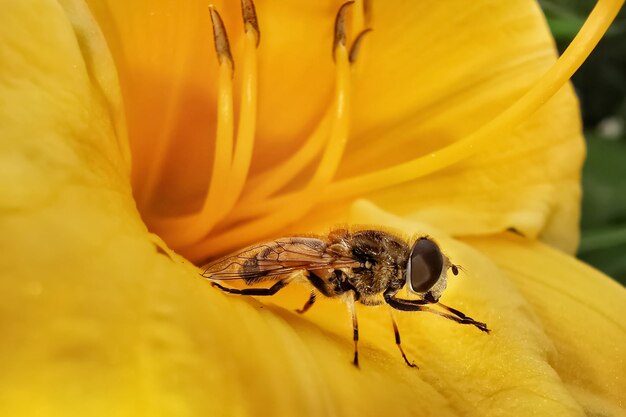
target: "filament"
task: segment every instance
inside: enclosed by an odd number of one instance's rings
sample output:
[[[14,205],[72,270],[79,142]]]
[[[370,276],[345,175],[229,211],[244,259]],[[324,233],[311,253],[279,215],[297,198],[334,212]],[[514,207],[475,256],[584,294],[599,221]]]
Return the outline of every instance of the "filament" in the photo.
[[[566,83],[589,55],[609,26],[623,4],[623,0],[599,0],[583,26],[562,56],[534,85],[525,95],[497,117],[472,134],[440,150],[404,163],[368,174],[339,181],[329,186],[323,193],[322,201],[332,200],[352,198],[415,179],[444,168],[465,159],[490,146],[495,138],[502,137],[536,111]]]
[[[257,47],[260,35],[252,1],[244,0],[242,6],[246,31],[244,41],[241,107],[236,143],[233,139],[234,127],[232,85],[233,62],[224,28],[218,13],[211,7],[215,43],[220,64],[219,68],[216,143],[211,179],[201,210],[197,213],[172,219],[159,219],[157,225],[168,237],[168,243],[181,249],[191,260],[198,261],[240,246],[243,242],[259,240],[300,219],[316,205],[333,200],[351,199],[422,177],[462,161],[491,146],[528,118],[562,88],[588,56],[617,14],[624,0],[599,0],[577,35],[562,56],[513,104],[492,120],[471,134],[443,148],[412,160],[370,173],[333,182],[344,154],[350,127],[351,65],[356,59],[363,37],[370,29],[364,29],[355,37],[351,48],[347,48],[346,15],[349,5],[356,4],[351,23],[353,28],[367,28],[371,21],[371,3],[367,0],[344,3],[337,14],[332,52],[335,63],[335,83],[333,102],[314,131],[292,157],[246,183],[252,158],[257,114]],[[319,156],[319,161],[307,183],[299,190],[269,198],[283,188]],[[230,223],[220,231],[214,231],[215,225],[226,216]],[[147,196],[154,187],[156,177],[148,177]]]
[[[154,225],[155,231],[168,235],[168,243],[174,246],[190,244],[207,235],[217,220],[217,215],[224,210],[224,196],[227,195],[233,155],[233,137],[234,127],[233,104],[233,79],[234,65],[226,31],[220,15],[213,6],[209,6],[213,28],[214,42],[219,64],[218,77],[217,120],[215,146],[211,178],[205,198],[199,212],[174,218],[156,219]]]
[[[278,191],[286,185],[297,175],[319,154],[327,140],[329,125],[335,109],[331,107],[327,111],[313,133],[308,137],[303,145],[297,150],[295,154],[270,170],[263,173],[251,179],[248,185],[249,190],[244,195],[240,204],[237,209],[237,215],[241,214],[245,217],[245,210],[257,201],[262,200]]]
[[[186,233],[190,241],[205,234],[210,230],[212,221],[211,217],[220,211],[224,196],[228,189],[228,174],[231,169],[233,146],[234,118],[233,113],[233,76],[234,66],[224,27],[217,11],[211,6],[211,15],[214,28],[216,49],[218,53],[219,66],[218,81],[217,120],[215,148],[211,178],[208,191],[201,209],[196,218],[199,228],[191,228],[195,233]]]
[[[228,185],[227,194],[223,195],[224,203],[214,217],[213,224],[220,219],[233,208],[244,187],[250,166],[252,156],[256,126],[258,82],[257,51],[260,35],[253,4],[249,0],[241,2],[244,16],[245,35],[244,40],[244,58],[242,74],[243,80],[240,112],[237,137],[235,146],[234,157]]]
[[[336,81],[334,101],[333,106],[334,111],[329,137],[321,159],[316,169],[304,190],[297,193],[298,202],[271,212],[265,216],[230,228],[226,231],[194,245],[184,252],[193,259],[197,259],[211,255],[228,248],[236,247],[242,236],[253,241],[267,235],[278,228],[288,225],[301,217],[312,208],[317,201],[316,197],[320,188],[330,183],[339,166],[347,140],[349,131],[350,87],[350,68],[349,53],[346,47],[345,24],[345,15],[348,6],[353,3],[348,2],[341,7],[337,15],[335,37],[333,54],[335,59]]]

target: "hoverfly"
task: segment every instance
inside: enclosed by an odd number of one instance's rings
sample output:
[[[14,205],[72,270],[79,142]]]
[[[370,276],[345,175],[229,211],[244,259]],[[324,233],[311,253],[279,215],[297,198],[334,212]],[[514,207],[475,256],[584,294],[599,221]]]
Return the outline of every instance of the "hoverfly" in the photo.
[[[324,236],[298,236],[281,238],[265,243],[255,245],[206,265],[202,276],[212,280],[212,285],[227,293],[243,295],[262,296],[273,295],[290,283],[298,281],[307,283],[312,287],[310,297],[297,312],[304,313],[315,303],[317,291],[327,297],[340,297],[347,305],[352,317],[354,349],[353,363],[358,367],[358,325],[355,307],[355,302],[371,306],[386,303],[393,309],[405,311],[424,311],[433,313],[461,324],[470,324],[485,332],[490,332],[485,323],[478,322],[455,309],[442,304],[438,301],[446,287],[448,269],[456,276],[460,267],[452,264],[430,237],[419,237],[411,246],[404,240],[392,234],[377,230],[363,230],[351,232],[345,229],[337,229]],[[239,289],[226,287],[216,281],[241,279],[248,285],[269,281],[275,282],[268,288],[249,288]],[[409,361],[402,348],[398,327],[392,315],[392,320],[396,343],[406,364],[412,367],[417,366]],[[397,294],[406,285],[410,294],[416,295],[417,299],[398,299]]]

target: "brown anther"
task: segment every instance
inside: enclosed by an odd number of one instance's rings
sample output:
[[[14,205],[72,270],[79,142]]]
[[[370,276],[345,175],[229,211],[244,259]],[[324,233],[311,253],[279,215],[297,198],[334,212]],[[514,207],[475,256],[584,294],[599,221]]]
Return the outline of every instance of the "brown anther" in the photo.
[[[230,65],[231,70],[234,74],[234,66],[227,33],[221,17],[213,5],[210,5],[209,7],[213,29],[214,42],[219,64],[222,65]]]
[[[333,58],[336,49],[340,45],[345,46],[347,37],[346,34],[346,16],[349,6],[353,5],[355,1],[349,1],[341,5],[338,11],[336,16],[335,25],[333,47]]]
[[[256,40],[256,45],[258,48],[260,41],[260,31],[257,18],[254,2],[251,0],[241,0],[241,5],[242,13],[244,24],[245,31],[253,30]]]
[[[352,44],[349,54],[349,59],[350,63],[354,63],[357,59],[360,46],[365,35],[373,30],[374,29],[368,28],[363,30],[357,35],[357,36]]]

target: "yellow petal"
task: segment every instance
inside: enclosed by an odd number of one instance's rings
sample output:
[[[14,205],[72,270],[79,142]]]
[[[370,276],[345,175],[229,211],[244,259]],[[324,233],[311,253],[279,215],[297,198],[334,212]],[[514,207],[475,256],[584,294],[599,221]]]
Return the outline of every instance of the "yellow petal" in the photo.
[[[622,336],[606,323],[623,320],[623,306],[584,318],[599,332],[578,334],[560,328],[559,317],[542,302],[543,292],[517,286],[514,274],[461,242],[436,234],[449,256],[466,266],[467,275],[452,282],[444,300],[494,328],[490,335],[424,314],[402,314],[400,325],[407,351],[423,369],[411,370],[400,359],[384,309],[361,309],[363,370],[350,365],[350,325],[343,305],[335,301],[320,302],[310,316],[301,317],[290,311],[307,291],[293,287],[276,303],[289,303],[289,309],[225,295],[211,288],[191,265],[166,249],[160,240],[147,232],[136,211],[130,192],[123,123],[113,69],[96,28],[82,2],[9,2],[4,9],[14,23],[0,27],[0,41],[4,46],[0,68],[0,97],[14,106],[0,109],[2,167],[11,174],[0,179],[2,241],[0,302],[0,415],[78,415],[382,415],[542,415],[582,415],[583,409],[622,412],[614,399],[619,387],[612,391],[601,381],[605,374],[590,372],[582,382],[571,377],[573,368],[551,361],[571,336],[603,335],[619,343]],[[569,258],[536,244],[519,244],[522,256],[527,248],[556,260],[559,268],[545,267],[537,279],[549,283],[562,269],[582,279],[570,293],[579,297],[585,274],[595,283],[593,292],[583,291],[593,308],[603,308],[602,300],[623,300],[623,292]],[[602,350],[604,358],[588,357],[587,345],[577,340],[565,360],[581,352],[585,369],[596,370],[596,360],[622,364],[623,351]],[[408,232],[424,231],[427,227],[395,220],[361,202],[352,209],[353,221],[373,215]]]
[[[541,322],[543,328],[556,348],[548,358],[551,365],[558,373],[568,390],[585,409],[587,415],[621,415],[618,406],[622,408],[621,413],[625,413],[624,394],[626,390],[626,291],[618,283],[579,261],[569,258],[561,253],[543,245],[511,235],[463,240],[489,256],[505,275],[511,279],[521,294],[526,298]]]

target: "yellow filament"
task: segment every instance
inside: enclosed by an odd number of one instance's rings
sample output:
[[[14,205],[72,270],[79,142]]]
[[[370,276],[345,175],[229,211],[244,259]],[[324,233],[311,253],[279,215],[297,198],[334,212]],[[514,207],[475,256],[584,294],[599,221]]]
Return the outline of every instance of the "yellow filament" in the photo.
[[[499,116],[470,136],[441,150],[405,163],[370,174],[338,182],[327,187],[322,196],[322,201],[327,200],[350,198],[417,178],[460,161],[485,148],[493,140],[506,134],[517,125],[530,116],[565,84],[586,58],[606,31],[622,5],[624,0],[599,0],[592,12],[576,37],[554,66],[548,70],[528,92]],[[304,192],[298,192],[270,201],[264,211],[271,212],[274,207],[280,205],[292,209],[279,215],[274,213],[231,230],[213,239],[204,241],[192,250],[191,256],[197,258],[214,254],[218,251],[234,248],[244,240],[257,240],[302,216],[309,208],[308,203],[303,210],[301,204],[305,204],[305,199],[311,198],[307,188]]]
[[[218,89],[216,141],[214,160],[209,188],[208,192],[200,213],[200,221],[206,221],[212,213],[218,212],[217,208],[223,200],[222,198],[226,193],[228,186],[228,174],[230,171],[232,158],[233,146],[234,116],[233,118],[233,100],[232,63],[225,61],[219,67],[219,74]]]
[[[234,127],[233,116],[233,63],[226,34],[218,12],[211,7],[212,19],[214,19],[214,33],[219,64],[217,112],[217,122],[214,161],[209,187],[200,212],[167,219],[157,219],[154,228],[161,233],[167,233],[172,245],[188,245],[206,236],[215,225],[234,205],[242,191],[249,169],[252,156],[256,123],[258,82],[257,69],[257,49],[259,34],[255,15],[244,8],[244,21],[245,31],[244,42],[243,77],[241,97],[241,106],[236,144],[233,157],[233,131]]]
[[[296,199],[300,205],[302,198],[307,198],[309,187],[308,185],[305,189],[287,194],[245,205],[242,203],[241,207],[229,218],[230,222],[235,222],[255,217],[267,215],[286,206],[286,204],[293,204]]]
[[[348,56],[348,52],[345,45],[338,45],[335,52],[336,64],[336,77],[337,81],[335,101],[334,105],[335,113],[335,117],[331,131],[331,136],[321,160],[307,188],[311,191],[315,191],[316,187],[322,183],[327,183],[331,181],[338,168],[341,159],[346,145],[349,131],[350,67]]]
[[[330,120],[334,113],[333,109],[329,108],[318,125],[315,130],[306,140],[303,146],[298,149],[295,154],[277,166],[252,179],[248,184],[249,191],[246,192],[242,199],[240,206],[237,210],[237,214],[243,213],[255,202],[263,199],[278,191],[297,175],[319,154],[327,140],[328,128]]]
[[[232,248],[236,248],[241,242],[242,238],[252,241],[260,239],[268,235],[273,231],[292,223],[306,214],[317,201],[319,190],[331,181],[339,165],[346,144],[349,131],[350,87],[350,67],[347,48],[342,44],[338,44],[335,50],[336,72],[336,79],[335,98],[333,107],[335,110],[330,137],[319,164],[311,179],[303,191],[298,192],[291,205],[269,212],[267,216],[243,224],[229,229],[221,234],[211,237],[184,250],[192,260],[198,260]]]
[[[240,114],[232,170],[230,177],[229,188],[224,196],[224,202],[216,216],[216,220],[220,220],[235,204],[240,195],[246,181],[252,157],[256,126],[258,81],[257,70],[257,36],[252,28],[245,32],[244,45],[244,58],[242,74],[243,79]]]
[[[234,122],[233,111],[233,83],[232,78],[233,66],[231,60],[224,58],[220,60],[218,80],[217,121],[214,160],[209,188],[202,206],[199,212],[174,218],[155,219],[153,226],[156,232],[168,236],[168,243],[174,246],[180,246],[192,244],[207,235],[217,221],[217,214],[223,211],[224,197],[228,189],[232,158]]]
[[[556,64],[543,75],[526,94],[500,115],[471,135],[440,150],[404,163],[369,174],[337,182],[328,187],[323,194],[323,201],[351,198],[415,179],[434,172],[467,158],[489,146],[497,138],[505,135],[535,112],[564,85],[585,60],[608,28],[623,4],[623,0],[599,0],[580,31]],[[289,204],[288,200],[283,204]]]

